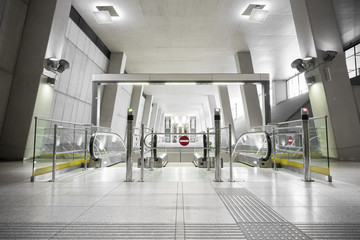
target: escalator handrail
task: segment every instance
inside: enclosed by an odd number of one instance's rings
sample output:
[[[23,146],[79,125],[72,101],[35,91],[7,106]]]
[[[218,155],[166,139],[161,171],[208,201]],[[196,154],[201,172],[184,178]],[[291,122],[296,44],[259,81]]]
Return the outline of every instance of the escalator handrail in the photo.
[[[270,135],[265,131],[256,131],[254,132],[247,132],[241,135],[237,141],[237,143],[235,145],[232,155],[234,155],[238,144],[239,144],[241,138],[245,135],[253,134],[257,134],[262,133],[260,134],[265,134],[266,139],[267,143],[267,152],[265,156],[260,158],[260,160],[266,161],[270,158],[272,151],[272,147]]]
[[[99,158],[98,156],[97,158],[94,152],[94,142],[98,134],[99,135],[113,135],[117,136],[120,140],[120,141],[123,145],[126,152],[126,146],[121,136],[116,133],[110,132],[97,132],[93,134],[92,135],[90,139],[90,144],[89,149],[90,155],[93,160],[98,160]]]

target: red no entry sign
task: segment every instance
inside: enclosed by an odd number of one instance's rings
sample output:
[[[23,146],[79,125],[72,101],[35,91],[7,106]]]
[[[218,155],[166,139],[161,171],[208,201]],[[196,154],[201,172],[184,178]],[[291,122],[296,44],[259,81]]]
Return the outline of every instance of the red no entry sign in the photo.
[[[179,143],[183,146],[187,146],[189,143],[189,138],[187,136],[183,136],[179,139]]]
[[[290,135],[288,138],[288,144],[291,145],[292,145],[293,141],[293,139]]]

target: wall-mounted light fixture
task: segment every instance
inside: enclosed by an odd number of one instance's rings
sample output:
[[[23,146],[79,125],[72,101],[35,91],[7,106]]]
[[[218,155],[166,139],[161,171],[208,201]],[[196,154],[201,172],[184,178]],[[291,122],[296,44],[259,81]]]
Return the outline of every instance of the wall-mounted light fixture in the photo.
[[[315,77],[313,76],[306,78],[306,81],[309,87],[311,85],[314,83],[315,83]]]
[[[52,86],[55,86],[55,78],[48,77],[47,79],[47,83]]]

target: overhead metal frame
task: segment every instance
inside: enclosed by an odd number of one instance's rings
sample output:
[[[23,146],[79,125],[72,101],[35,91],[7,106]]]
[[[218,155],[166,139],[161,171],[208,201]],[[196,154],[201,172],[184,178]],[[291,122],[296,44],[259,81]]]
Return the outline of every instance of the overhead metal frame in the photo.
[[[205,85],[213,85],[251,83],[259,83],[263,85],[264,95],[265,123],[269,123],[271,119],[270,99],[269,74],[234,74],[230,73],[220,74],[189,74],[186,73],[182,74],[93,74],[92,79],[92,100],[91,119],[91,123],[98,126],[100,121],[100,101],[101,97],[100,85],[113,85],[117,84],[126,85],[164,85],[167,83],[171,83]]]

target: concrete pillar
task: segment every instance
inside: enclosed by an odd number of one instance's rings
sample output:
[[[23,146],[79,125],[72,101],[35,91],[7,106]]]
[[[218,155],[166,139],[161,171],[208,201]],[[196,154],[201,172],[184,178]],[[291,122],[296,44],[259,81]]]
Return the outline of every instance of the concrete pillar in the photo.
[[[46,1],[38,0],[32,0],[29,3],[18,55],[8,100],[8,104],[4,120],[3,130],[0,139],[0,146],[1,158],[11,160],[20,160],[24,158],[25,151],[31,124],[40,83],[41,75],[43,71],[44,58],[52,56],[47,56],[48,43],[52,29],[57,0],[51,0]],[[58,51],[50,52],[52,54]]]
[[[161,119],[162,109],[161,110],[160,106],[158,106],[158,110],[156,116],[155,125],[154,129],[155,131],[159,131],[160,123]]]
[[[316,82],[309,87],[309,94],[312,110],[314,116],[329,115],[329,148],[331,157],[337,157],[342,160],[359,159],[360,153],[360,124],[355,99],[350,81],[349,81],[341,37],[338,27],[332,0],[319,0],[315,1],[307,0],[290,0],[301,54],[299,57],[304,58],[310,56],[316,58],[314,69],[305,73],[306,78],[314,77]],[[325,61],[324,56],[328,50],[339,52],[332,61]]]
[[[257,126],[264,125],[271,122],[270,94],[269,83],[263,83],[263,103],[264,109],[262,114],[260,106],[259,101],[254,99],[257,98],[258,100],[258,94],[256,90],[254,91],[253,87],[241,87],[242,95],[243,99],[252,99],[255,103],[248,101],[243,101],[244,105],[245,115],[251,118],[246,118],[248,128],[249,130],[249,126]],[[253,66],[252,62],[251,53],[249,52],[238,52],[235,56],[236,64],[238,73],[247,74],[254,74]],[[258,114],[260,110],[260,115]],[[245,105],[250,104],[247,106]]]
[[[144,111],[142,119],[142,125],[143,123],[145,127],[149,127],[151,114],[152,107],[153,101],[153,96],[151,95],[147,95],[145,100]]]
[[[151,112],[150,121],[149,127],[154,129],[155,131],[155,125],[157,117],[158,109],[159,105],[157,103],[153,103]]]
[[[229,98],[228,86],[224,85],[220,85],[218,86],[220,99],[221,105],[221,112],[223,116],[223,121],[222,121],[224,125],[222,126],[227,126],[230,124],[233,126],[234,126],[234,122],[231,109],[230,96]],[[234,127],[232,127],[232,142],[235,142],[235,138],[236,139],[240,136],[236,136],[235,132]]]
[[[247,74],[253,74],[254,72],[253,67],[252,60],[250,52],[238,52],[235,54],[235,58],[237,70],[238,73]]]
[[[135,127],[140,128],[141,126],[141,121],[139,121],[138,116],[139,116],[143,115],[138,112],[143,110],[140,108],[140,104],[143,93],[143,90],[144,86],[142,85],[136,85],[138,86],[133,86],[133,88],[131,98],[131,102],[130,106],[133,110],[134,122],[133,120],[134,126]]]
[[[100,125],[103,126],[107,127],[111,127],[111,122],[113,118],[116,97],[118,89],[118,85],[106,85],[103,87],[103,91],[101,99],[100,118]],[[112,53],[110,58],[108,70],[108,73],[113,74],[123,74],[125,70],[126,60],[127,58],[125,53],[121,52],[116,52]]]
[[[218,107],[216,103],[216,99],[214,95],[208,95],[208,99],[209,107],[210,108],[209,111],[210,115],[211,123],[212,126],[210,127],[214,127],[214,109]]]
[[[246,120],[247,130],[249,130],[254,127],[263,125],[262,116],[262,112],[261,112],[259,100],[256,85],[254,84],[245,84],[240,86],[241,93],[242,99],[244,106],[245,118]]]

